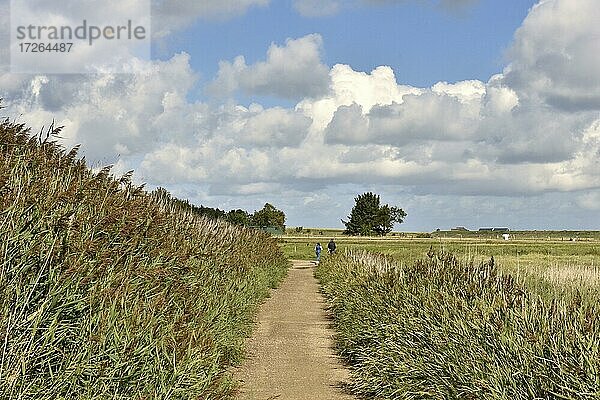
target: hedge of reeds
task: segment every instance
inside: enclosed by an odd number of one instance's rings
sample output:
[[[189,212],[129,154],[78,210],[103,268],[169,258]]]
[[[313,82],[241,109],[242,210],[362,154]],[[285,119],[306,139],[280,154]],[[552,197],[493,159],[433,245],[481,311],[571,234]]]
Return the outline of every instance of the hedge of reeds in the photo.
[[[583,300],[576,291],[570,296],[559,298],[529,291],[520,285],[509,275],[500,275],[493,260],[479,264],[460,261],[450,254],[430,252],[422,260],[410,265],[401,265],[386,256],[363,252],[349,253],[328,257],[315,270],[331,309],[336,331],[336,341],[339,353],[350,365],[352,373],[351,391],[367,398],[402,399],[600,399],[600,333],[599,298]]]
[[[199,217],[176,203],[164,189],[149,193],[132,185],[128,176],[118,180],[111,177],[108,169],[93,173],[73,150],[68,152],[51,140],[59,130],[50,129],[44,135],[32,136],[25,126],[5,120],[0,123],[0,399],[224,399],[231,393],[233,384],[226,368],[240,361],[244,339],[249,334],[256,307],[286,274],[288,263],[274,240],[262,233]]]

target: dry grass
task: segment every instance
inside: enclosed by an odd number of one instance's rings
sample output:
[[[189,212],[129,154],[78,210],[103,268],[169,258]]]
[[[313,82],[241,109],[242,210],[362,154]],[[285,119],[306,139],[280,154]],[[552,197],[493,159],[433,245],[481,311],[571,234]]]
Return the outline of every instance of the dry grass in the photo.
[[[556,266],[550,267],[537,274],[550,283],[554,285],[566,285],[574,288],[591,287],[600,289],[600,267],[591,265],[589,266],[578,265],[570,266]]]

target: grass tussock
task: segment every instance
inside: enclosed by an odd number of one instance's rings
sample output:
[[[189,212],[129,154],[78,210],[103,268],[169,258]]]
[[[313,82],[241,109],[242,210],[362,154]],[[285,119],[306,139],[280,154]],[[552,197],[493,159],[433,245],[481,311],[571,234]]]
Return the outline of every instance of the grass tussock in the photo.
[[[50,130],[44,138],[33,138],[25,127],[7,121],[0,122],[0,398],[21,399],[132,399],[214,399],[227,397],[232,386],[225,369],[241,359],[243,340],[249,333],[255,308],[286,273],[288,263],[274,241],[264,234],[222,222],[200,218],[174,201],[164,189],[149,193],[132,185],[128,176],[118,180],[110,177],[108,168],[93,174],[76,155],[76,150],[67,152],[50,140],[59,130]]]
[[[352,367],[352,392],[369,398],[402,399],[600,399],[600,314],[599,298],[585,299],[575,290],[562,297],[529,291],[511,276],[500,274],[493,260],[479,264],[460,261],[449,253],[430,252],[426,258],[409,265],[400,265],[389,257],[365,252],[350,252],[325,259],[318,267],[316,273],[331,308],[337,332],[337,344],[340,354]]]

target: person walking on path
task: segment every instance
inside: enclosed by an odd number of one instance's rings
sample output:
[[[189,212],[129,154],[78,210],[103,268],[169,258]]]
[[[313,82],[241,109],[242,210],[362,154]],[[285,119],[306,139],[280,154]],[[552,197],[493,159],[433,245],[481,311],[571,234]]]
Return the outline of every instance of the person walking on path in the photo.
[[[320,256],[323,248],[322,247],[320,243],[317,243],[315,247],[316,261],[319,262],[320,260]]]
[[[327,247],[328,247],[329,254],[333,254],[334,253],[336,249],[336,245],[333,238],[329,242]]]

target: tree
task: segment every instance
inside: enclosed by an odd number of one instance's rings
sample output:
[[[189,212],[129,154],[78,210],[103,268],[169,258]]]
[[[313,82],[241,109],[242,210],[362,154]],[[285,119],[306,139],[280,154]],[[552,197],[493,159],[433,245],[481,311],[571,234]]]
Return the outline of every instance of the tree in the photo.
[[[251,224],[251,217],[249,213],[241,209],[231,210],[231,211],[227,212],[225,219],[229,222],[233,224],[238,225],[247,226]]]
[[[266,203],[262,209],[258,211],[255,211],[251,218],[252,225],[260,227],[276,227],[284,231],[285,231],[285,223],[286,217],[284,212],[275,208],[272,204]]]
[[[360,236],[377,235],[384,236],[392,230],[395,223],[402,223],[407,214],[400,208],[386,204],[382,206],[380,204],[380,196],[371,192],[360,195],[355,198],[355,203],[347,222],[343,220],[342,221],[346,227],[344,234],[351,235],[362,235]]]
[[[199,206],[193,204],[188,200],[182,200],[171,196],[171,194],[161,187],[156,190],[157,195],[167,199],[178,209],[182,211],[189,212],[195,215],[202,216],[212,219],[221,219],[226,218],[226,212],[217,208],[206,207],[201,205]]]

